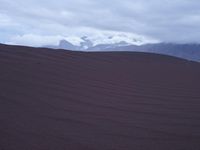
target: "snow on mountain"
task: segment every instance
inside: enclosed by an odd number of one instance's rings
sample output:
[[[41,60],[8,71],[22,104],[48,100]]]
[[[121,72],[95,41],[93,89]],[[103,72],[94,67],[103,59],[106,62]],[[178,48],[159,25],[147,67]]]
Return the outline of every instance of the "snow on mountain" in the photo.
[[[142,45],[148,43],[156,43],[159,41],[150,38],[135,34],[130,33],[118,32],[102,32],[104,33],[100,33],[86,36],[77,37],[79,36],[69,36],[62,39],[61,38],[59,45],[58,44],[57,48],[72,50],[100,50],[99,47],[107,48],[112,48],[118,46],[138,45]],[[52,46],[47,46],[50,47],[52,48]],[[54,49],[56,47],[54,46],[53,46]]]

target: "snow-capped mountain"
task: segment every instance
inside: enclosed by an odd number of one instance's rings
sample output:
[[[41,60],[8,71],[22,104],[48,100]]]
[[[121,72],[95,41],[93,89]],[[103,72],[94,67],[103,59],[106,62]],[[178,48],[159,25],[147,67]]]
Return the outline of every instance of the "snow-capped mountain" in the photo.
[[[53,47],[52,45],[44,46],[45,47],[58,49],[75,50],[100,50],[104,49],[120,47],[120,46],[137,45],[141,45],[147,42],[141,37],[134,37],[131,35],[121,34],[117,35],[119,34],[116,35],[108,35],[94,36],[90,37],[86,36],[80,37],[79,39],[76,37],[76,41],[69,37],[65,39],[60,40],[58,45],[56,46],[54,45]],[[77,42],[77,38],[78,40]]]
[[[199,61],[200,61],[200,44],[183,44],[163,43],[151,43],[147,44],[139,38],[128,38],[124,36],[118,37],[111,36],[104,38],[106,39],[97,38],[93,38],[85,36],[80,38],[80,42],[77,44],[73,44],[73,43],[63,39],[59,42],[58,46],[45,46],[45,47],[57,49],[75,50],[86,51],[128,51],[147,52],[161,54],[169,55],[178,57],[190,60]]]
[[[112,49],[112,48],[114,49],[118,47],[124,46],[128,46],[131,45],[131,44],[124,41],[120,41],[119,43],[105,44],[101,44],[95,45],[92,43],[93,42],[87,39],[83,39],[85,40],[79,44],[81,45],[78,45],[80,46],[74,45],[68,41],[66,40],[62,40],[60,41],[58,46],[46,46],[49,48],[61,49],[72,50],[78,50],[93,51],[98,51],[106,49]]]

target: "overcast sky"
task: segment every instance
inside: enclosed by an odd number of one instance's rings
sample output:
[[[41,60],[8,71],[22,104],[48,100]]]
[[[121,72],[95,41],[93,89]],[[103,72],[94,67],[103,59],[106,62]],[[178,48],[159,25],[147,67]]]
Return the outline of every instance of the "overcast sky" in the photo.
[[[76,42],[80,39],[76,38],[85,35],[97,38],[107,35],[128,35],[128,37],[140,37],[148,42],[157,41],[163,42],[200,43],[200,0],[120,0],[55,0],[57,1],[49,0],[0,0],[0,43],[8,43],[30,45],[37,46],[50,44],[54,44],[63,38],[67,38],[75,42]]]

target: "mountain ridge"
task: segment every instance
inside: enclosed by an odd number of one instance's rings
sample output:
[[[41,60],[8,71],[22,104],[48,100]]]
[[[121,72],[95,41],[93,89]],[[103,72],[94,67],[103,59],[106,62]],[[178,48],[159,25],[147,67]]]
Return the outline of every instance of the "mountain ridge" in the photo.
[[[145,52],[162,54],[179,57],[182,58],[186,59],[200,62],[200,44],[186,44],[166,43],[155,43],[139,45],[135,45],[128,43],[125,41],[121,41],[117,43],[105,44],[100,44],[94,45],[93,42],[88,39],[85,37],[83,38],[83,42],[81,42],[80,46],[73,45],[73,44],[66,40],[61,40],[58,46],[53,46],[55,47],[50,46],[46,46],[49,48],[60,49],[71,50],[90,51],[130,51]]]

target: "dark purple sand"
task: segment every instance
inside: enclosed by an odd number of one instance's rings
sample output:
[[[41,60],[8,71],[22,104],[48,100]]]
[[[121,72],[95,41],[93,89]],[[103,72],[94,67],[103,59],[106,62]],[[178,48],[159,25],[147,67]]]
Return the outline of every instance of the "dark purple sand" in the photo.
[[[87,53],[24,47],[0,45],[0,150],[200,150],[200,64],[172,57],[153,54],[122,52]]]

